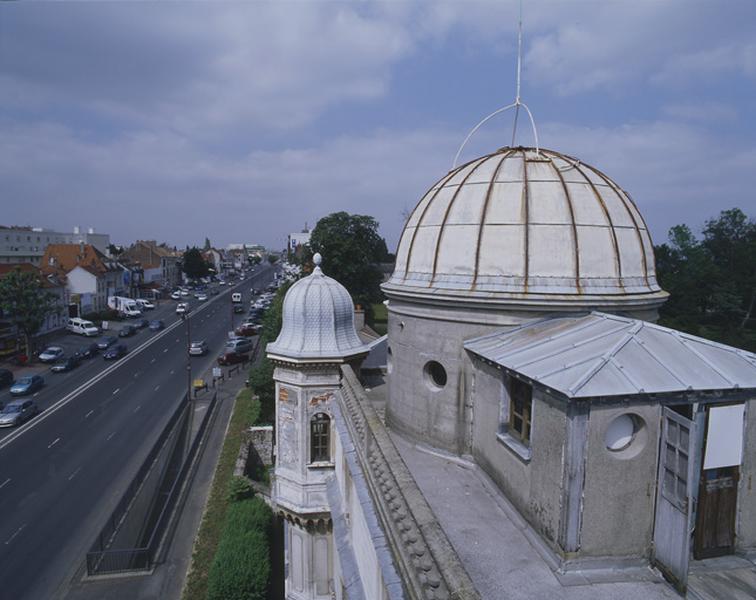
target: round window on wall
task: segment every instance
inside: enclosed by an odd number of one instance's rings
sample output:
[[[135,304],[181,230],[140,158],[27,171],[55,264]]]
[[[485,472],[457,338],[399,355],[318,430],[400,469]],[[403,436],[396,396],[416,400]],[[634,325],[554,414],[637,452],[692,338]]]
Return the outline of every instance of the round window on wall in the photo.
[[[447,374],[443,366],[438,361],[429,361],[425,366],[424,371],[429,382],[436,388],[443,388],[447,382]]]
[[[647,435],[643,419],[637,415],[627,413],[618,416],[611,421],[607,427],[605,434],[605,445],[607,449],[619,458],[631,458],[638,454],[644,447]]]

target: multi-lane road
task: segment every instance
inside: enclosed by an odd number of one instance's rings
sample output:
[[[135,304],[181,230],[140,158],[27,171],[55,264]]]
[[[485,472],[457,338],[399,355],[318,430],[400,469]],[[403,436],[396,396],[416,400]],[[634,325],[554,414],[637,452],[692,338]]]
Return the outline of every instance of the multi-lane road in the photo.
[[[17,430],[5,430],[0,439],[0,600],[55,599],[82,561],[89,546],[187,388],[187,327],[175,314],[171,301],[147,315],[165,320],[167,328],[158,332],[143,331],[125,340],[131,351],[123,358],[111,364],[97,355],[66,375],[43,374],[48,385],[34,398],[43,410],[42,414]],[[250,277],[203,303],[193,302],[190,314],[191,340],[205,339],[211,349],[208,355],[191,359],[194,373],[204,372],[221,352],[231,324],[230,292],[240,290],[248,301],[250,287],[265,287],[273,278],[272,267],[260,266]]]

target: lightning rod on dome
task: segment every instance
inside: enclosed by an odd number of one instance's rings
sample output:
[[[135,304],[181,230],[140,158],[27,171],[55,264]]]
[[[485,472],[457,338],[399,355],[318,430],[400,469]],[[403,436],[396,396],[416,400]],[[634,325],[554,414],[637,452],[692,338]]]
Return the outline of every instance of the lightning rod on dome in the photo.
[[[515,115],[513,128],[511,145],[514,146],[517,129],[519,110],[521,106],[527,113],[533,133],[535,145],[536,153],[540,152],[537,130],[533,116],[530,110],[526,104],[522,102],[520,93],[521,89],[522,44],[522,0],[520,0],[519,5],[518,38],[518,49],[516,75],[516,96],[514,102],[506,106],[499,108],[480,121],[468,134],[456,153],[452,166],[452,170],[456,167],[460,156],[464,148],[468,142],[481,126],[494,117],[499,114],[513,108],[515,109]]]

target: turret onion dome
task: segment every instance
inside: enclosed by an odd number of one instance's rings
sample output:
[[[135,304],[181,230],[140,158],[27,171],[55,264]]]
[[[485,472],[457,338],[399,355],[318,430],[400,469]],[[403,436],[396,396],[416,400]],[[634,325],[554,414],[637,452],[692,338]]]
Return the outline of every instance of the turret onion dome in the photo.
[[[362,342],[357,335],[354,324],[354,306],[351,296],[345,288],[335,280],[324,275],[320,267],[322,260],[321,255],[316,253],[313,258],[315,268],[312,274],[294,283],[288,291],[283,302],[282,328],[278,338],[267,346],[268,355],[292,359],[341,359],[368,352],[368,348]]]
[[[646,224],[630,196],[602,172],[574,158],[550,150],[521,147],[505,147],[452,170],[424,195],[407,221],[398,246],[396,266],[391,278],[382,288],[388,295],[435,296],[463,296],[491,301],[525,301],[538,297],[566,302],[615,301],[621,296],[633,296],[636,302],[659,304],[668,296],[657,284],[652,243]]]

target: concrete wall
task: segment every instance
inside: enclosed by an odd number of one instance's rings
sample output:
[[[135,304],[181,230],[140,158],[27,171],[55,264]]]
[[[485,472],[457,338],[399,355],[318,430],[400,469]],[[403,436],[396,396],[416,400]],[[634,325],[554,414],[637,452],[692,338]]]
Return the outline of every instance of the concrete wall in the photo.
[[[661,409],[658,403],[618,403],[592,404],[589,415],[585,468],[585,479],[579,556],[649,556],[653,529],[657,468],[659,429]],[[605,441],[606,429],[614,418],[629,413],[641,418],[643,425],[627,449],[617,452],[608,451]]]
[[[472,386],[474,422],[472,451],[476,461],[498,485],[510,500],[538,532],[554,545],[559,531],[564,444],[567,421],[563,408],[536,389],[533,394],[533,405],[530,461],[525,460],[499,438],[499,428],[503,418],[508,420],[508,395],[504,382],[505,375],[500,370],[476,360],[473,364]]]
[[[737,504],[736,537],[736,542],[738,550],[745,550],[756,551],[756,400],[745,401],[745,421],[743,461],[739,485]]]

